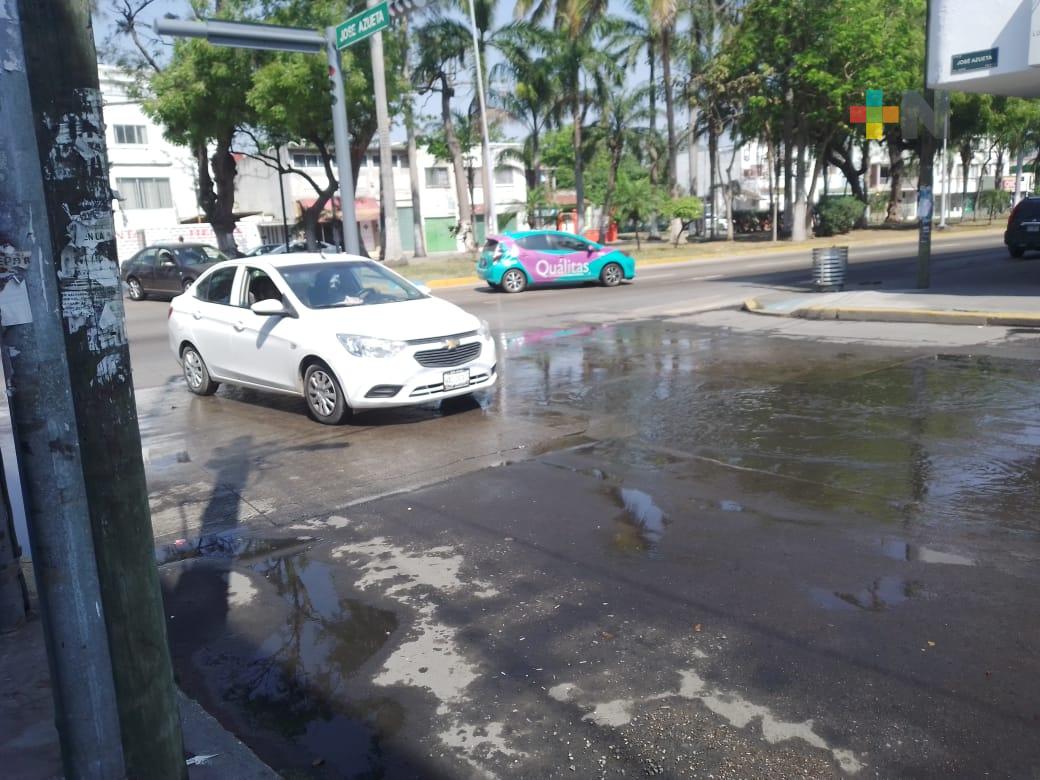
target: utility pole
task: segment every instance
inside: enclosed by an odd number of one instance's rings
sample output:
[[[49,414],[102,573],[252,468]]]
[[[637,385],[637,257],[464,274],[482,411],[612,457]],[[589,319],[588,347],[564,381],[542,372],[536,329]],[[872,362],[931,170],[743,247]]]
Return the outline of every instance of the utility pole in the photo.
[[[370,44],[379,147],[380,151],[380,190],[384,221],[384,251],[383,262],[389,264],[401,264],[403,260],[401,248],[395,190],[393,176],[391,140],[385,74],[385,67],[382,32],[377,32],[370,38]],[[369,0],[369,8],[378,4],[375,0]]]
[[[6,179],[16,198],[11,209],[22,223],[10,226],[28,287],[21,325],[10,324],[4,335],[11,368],[9,393],[19,452],[24,455],[32,543],[44,614],[66,772],[71,777],[186,778],[186,768],[157,570],[115,247],[101,101],[88,0],[47,3],[18,0],[17,4],[27,93],[4,112],[9,145],[25,145],[24,154],[7,160],[19,173]],[[27,122],[24,134],[12,128],[11,122]],[[115,709],[109,689],[114,683]]]
[[[413,94],[410,90],[404,105],[404,118],[407,140],[407,149],[413,218],[414,258],[423,258],[427,256],[426,242],[422,214],[420,182],[417,154],[417,147],[413,99]],[[402,20],[401,28],[404,36],[405,62],[404,78],[410,85],[412,76],[408,18],[406,15]]]
[[[935,151],[935,139],[931,132],[926,132],[920,136],[920,168],[918,198],[919,236],[918,251],[917,288],[926,290],[930,285],[930,264],[932,221],[934,200],[933,189],[933,170]],[[930,106],[934,104],[934,91],[928,88],[928,72],[929,62],[932,1],[927,1],[924,71],[924,101]]]
[[[483,67],[475,15],[474,0],[469,0],[469,6],[471,33],[473,41],[476,76],[476,86],[479,105],[481,128],[483,168],[482,172],[483,200],[485,216],[485,237],[498,231],[493,188],[495,162],[491,154],[483,74]],[[583,217],[578,215],[579,220]]]
[[[331,26],[326,29],[325,40],[325,48],[331,84],[334,145],[339,185],[342,227],[345,252],[355,255],[361,255],[360,239],[355,209],[354,196],[355,189],[350,149],[350,136],[344,84],[342,77],[341,58],[337,45],[337,37],[336,28]]]

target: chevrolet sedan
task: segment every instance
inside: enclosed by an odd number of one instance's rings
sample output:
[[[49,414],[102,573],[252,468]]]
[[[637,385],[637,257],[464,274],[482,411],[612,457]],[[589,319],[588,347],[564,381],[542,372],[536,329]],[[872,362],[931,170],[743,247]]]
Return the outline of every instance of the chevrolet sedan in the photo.
[[[208,396],[224,383],[304,397],[311,416],[320,423],[338,424],[354,410],[409,405],[462,396],[491,387],[497,379],[496,348],[487,324],[373,261],[350,255],[293,254],[240,259],[222,263],[205,272],[189,290],[172,300],[168,321],[170,346],[180,362],[189,391]]]
[[[598,282],[611,288],[635,277],[635,260],[620,251],[596,243],[574,234],[559,231],[539,230],[515,232],[488,237],[477,264],[477,275],[492,287],[510,293],[518,293],[534,285]]]

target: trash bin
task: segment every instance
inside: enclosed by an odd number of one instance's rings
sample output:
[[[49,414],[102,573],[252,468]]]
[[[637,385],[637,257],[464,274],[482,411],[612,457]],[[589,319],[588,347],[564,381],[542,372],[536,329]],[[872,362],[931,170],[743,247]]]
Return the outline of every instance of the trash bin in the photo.
[[[817,291],[841,291],[844,287],[848,261],[848,247],[833,246],[828,248],[815,248],[812,253],[813,261],[813,285]]]

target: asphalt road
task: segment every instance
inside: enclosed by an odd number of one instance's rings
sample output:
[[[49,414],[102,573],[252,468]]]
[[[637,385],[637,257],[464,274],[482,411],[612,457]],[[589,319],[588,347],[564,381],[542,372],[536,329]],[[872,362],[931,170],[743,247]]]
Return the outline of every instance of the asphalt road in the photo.
[[[808,281],[810,262],[805,251],[743,256],[637,269],[637,281],[612,290],[593,286],[533,289],[514,297],[485,288],[450,288],[437,291],[438,295],[489,321],[496,331],[507,332],[676,314],[739,306],[744,299],[768,287],[805,285]],[[168,305],[165,301],[125,302],[135,385],[138,389],[160,386],[179,371],[167,344],[166,318]],[[850,252],[850,288],[860,285],[913,286],[916,272],[916,245],[894,247],[856,247]],[[933,277],[949,280],[974,275],[982,265],[1009,262],[999,236],[965,237],[954,242],[935,243],[933,262]]]

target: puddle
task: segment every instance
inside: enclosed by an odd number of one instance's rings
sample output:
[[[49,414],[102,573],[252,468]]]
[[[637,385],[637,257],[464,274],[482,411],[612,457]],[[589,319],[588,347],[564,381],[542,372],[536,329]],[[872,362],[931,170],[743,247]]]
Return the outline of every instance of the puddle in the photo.
[[[857,609],[872,612],[879,612],[893,606],[897,606],[918,595],[923,591],[920,582],[906,580],[896,577],[887,576],[879,578],[863,589],[854,592],[832,591],[820,588],[812,588],[809,592],[811,598],[816,605],[828,610],[853,610]]]
[[[361,690],[356,673],[382,651],[399,626],[395,614],[341,594],[334,567],[301,553],[256,561],[243,571],[230,556],[199,557],[161,571],[176,675],[183,689],[226,725],[233,724],[235,733],[275,769],[293,776],[332,777],[380,777],[395,764],[386,757],[383,742],[402,728],[405,717],[402,705],[384,696]]]
[[[896,560],[915,561],[931,564],[969,566],[975,566],[977,562],[972,558],[964,555],[936,550],[928,547],[912,544],[896,539],[886,539],[881,543],[882,551],[885,556]]]
[[[197,558],[214,558],[235,559],[246,561],[282,553],[288,550],[314,541],[314,537],[260,538],[247,536],[240,531],[228,531],[204,535],[193,539],[179,539],[172,543],[158,547],[155,552],[157,564],[161,566],[172,563]]]
[[[667,520],[665,514],[656,504],[650,495],[637,489],[620,488],[617,494],[624,509],[624,513],[617,521],[612,544],[615,549],[625,552],[641,551],[651,558],[661,558],[660,544],[665,534]]]

